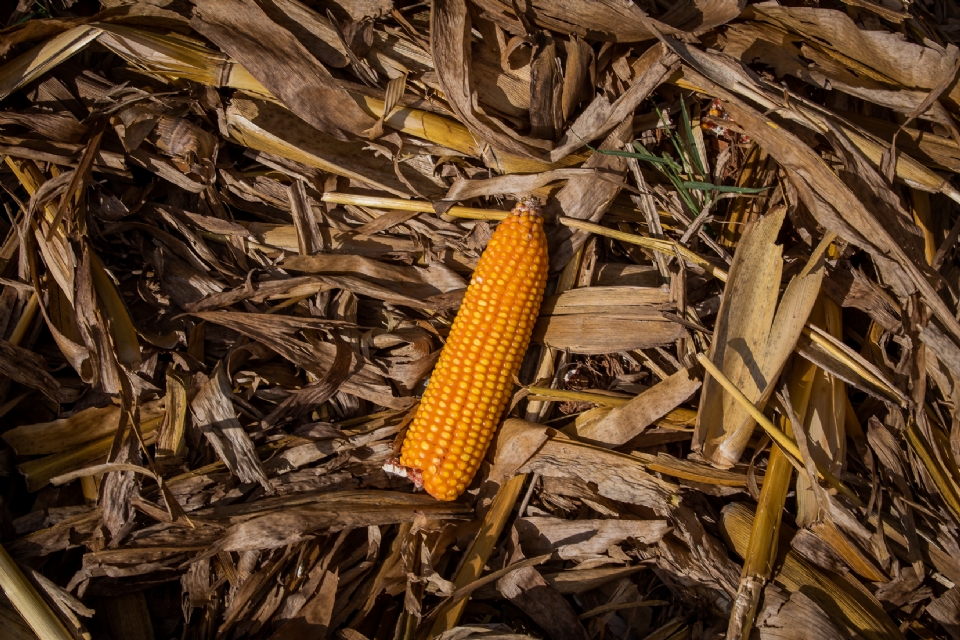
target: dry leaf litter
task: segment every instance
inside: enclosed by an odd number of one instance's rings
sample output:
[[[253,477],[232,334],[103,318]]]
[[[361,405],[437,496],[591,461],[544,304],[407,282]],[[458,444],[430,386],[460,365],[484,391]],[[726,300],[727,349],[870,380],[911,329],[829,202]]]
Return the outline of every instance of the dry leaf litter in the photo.
[[[959,8],[942,0],[861,0],[748,3],[744,0],[304,0],[23,0],[0,11],[0,355],[0,618],[5,638],[457,640],[472,638],[647,639],[960,638],[960,190]],[[475,267],[497,223],[520,198],[544,201],[550,266],[546,293],[501,426],[472,483],[455,502],[439,502],[390,471]]]

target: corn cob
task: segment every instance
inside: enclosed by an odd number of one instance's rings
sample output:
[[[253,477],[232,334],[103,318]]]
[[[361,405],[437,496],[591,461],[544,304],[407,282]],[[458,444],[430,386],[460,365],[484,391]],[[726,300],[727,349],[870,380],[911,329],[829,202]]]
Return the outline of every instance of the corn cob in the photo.
[[[437,364],[403,443],[400,460],[389,461],[384,467],[387,471],[404,475],[439,500],[455,500],[471,482],[479,467],[498,425],[529,342],[543,296],[548,266],[546,243],[540,206],[535,199],[520,201],[492,235],[474,273]]]

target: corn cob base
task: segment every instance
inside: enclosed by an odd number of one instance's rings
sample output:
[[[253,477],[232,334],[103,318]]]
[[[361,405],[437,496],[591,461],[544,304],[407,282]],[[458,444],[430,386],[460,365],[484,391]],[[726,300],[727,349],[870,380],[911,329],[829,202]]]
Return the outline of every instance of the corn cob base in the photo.
[[[534,198],[520,202],[494,232],[477,266],[447,340],[421,401],[417,414],[406,435],[399,460],[390,460],[383,469],[409,478],[439,500],[455,500],[472,481],[489,446],[503,413],[529,342],[543,296],[548,266],[546,242],[540,205]]]

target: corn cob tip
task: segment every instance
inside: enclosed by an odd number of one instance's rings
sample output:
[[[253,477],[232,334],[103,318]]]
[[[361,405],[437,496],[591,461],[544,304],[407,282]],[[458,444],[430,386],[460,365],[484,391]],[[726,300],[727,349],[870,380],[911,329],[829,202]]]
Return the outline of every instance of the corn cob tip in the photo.
[[[419,490],[423,488],[423,475],[421,470],[402,465],[399,458],[392,458],[384,464],[382,468],[386,473],[397,476],[407,478],[414,484],[415,489]]]
[[[542,218],[542,204],[538,198],[533,196],[527,196],[519,199],[517,204],[511,212],[514,215],[529,215],[535,218]]]

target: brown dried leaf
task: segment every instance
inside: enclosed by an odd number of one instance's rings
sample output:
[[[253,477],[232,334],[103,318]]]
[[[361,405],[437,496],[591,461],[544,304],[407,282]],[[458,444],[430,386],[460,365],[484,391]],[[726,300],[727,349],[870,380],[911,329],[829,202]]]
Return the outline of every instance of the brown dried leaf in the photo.
[[[310,343],[291,337],[309,324],[305,319],[262,314],[226,312],[204,312],[192,314],[198,317],[230,328],[261,343],[293,363],[309,371],[319,378],[326,376],[325,369],[320,366],[321,362],[333,362],[336,356],[336,346],[326,343]],[[412,400],[394,396],[390,387],[386,385],[374,367],[357,354],[352,354],[353,361],[350,367],[350,374],[341,386],[343,391],[369,400],[383,406],[398,409],[408,408]],[[329,327],[329,321],[319,321],[319,327]]]
[[[545,0],[531,0],[529,9],[538,24],[554,31],[578,35],[587,38],[621,42],[652,40],[660,33],[683,35],[685,31],[694,32],[703,32],[735,18],[742,10],[745,3],[728,0],[702,0],[678,2],[670,5],[670,10],[654,19],[634,3],[621,3],[614,0],[562,0],[558,2],[549,2]],[[517,19],[513,14],[514,6],[504,0],[478,0],[477,4],[484,9],[491,18],[512,27]]]
[[[500,428],[496,435],[494,463],[487,480],[497,483],[501,483],[508,478],[513,477],[517,472],[535,453],[543,443],[556,433],[552,429],[524,420],[509,417]]]
[[[821,638],[825,640],[840,640],[848,637],[846,630],[832,620],[830,616],[811,599],[801,591],[787,593],[775,585],[768,585],[764,591],[762,610],[757,614],[756,627],[761,640],[801,640],[812,637]]]
[[[257,456],[252,442],[237,418],[231,399],[232,394],[223,363],[219,363],[210,379],[204,384],[191,404],[191,409],[196,425],[206,437],[220,459],[232,473],[245,483],[258,482],[269,495],[275,490],[269,481]]]
[[[358,255],[340,255],[321,254],[310,256],[289,256],[281,263],[286,269],[308,273],[335,275],[339,274],[357,276],[385,288],[392,288],[410,298],[426,298],[466,288],[466,280],[441,263],[432,263],[426,267],[414,266],[409,267],[386,263]]]
[[[892,81],[907,88],[931,89],[951,70],[960,52],[955,46],[940,47],[928,40],[923,46],[910,42],[893,32],[862,29],[845,13],[837,10],[808,7],[785,7],[765,5],[751,8],[743,16],[766,21],[804,36],[815,46],[833,49],[849,61],[849,66],[859,62],[864,67],[853,67],[854,71],[863,73],[863,68],[874,72],[876,79]],[[957,101],[951,91],[951,99]]]
[[[551,316],[539,320],[534,329],[532,340],[560,350],[569,349],[572,353],[587,354],[600,354],[665,346],[690,335],[681,324],[665,320],[634,320],[618,317],[614,314],[579,314],[577,315]]]
[[[586,141],[591,141],[607,135],[626,120],[630,118],[641,102],[648,98],[652,91],[679,68],[679,58],[666,47],[658,43],[646,51],[637,62],[634,70],[638,76],[633,82],[613,103],[604,95],[597,96],[571,125],[569,130],[561,139],[556,148],[550,152],[551,161],[557,162],[581,146]]]
[[[960,591],[955,587],[947,590],[944,594],[939,597],[934,599],[927,605],[926,610],[935,620],[941,624],[954,640],[960,638]]]
[[[262,419],[262,423],[265,427],[269,427],[287,418],[304,414],[317,409],[335,394],[348,376],[352,358],[352,354],[348,344],[335,335],[336,355],[329,369],[323,378],[306,386],[302,389],[295,391],[272,411]]]
[[[38,355],[28,350],[10,343],[4,340],[0,340],[0,374],[31,388],[38,390],[53,400],[59,402],[61,392],[59,383],[47,370],[44,360]]]
[[[463,505],[439,502],[427,496],[368,490],[331,493],[321,502],[281,508],[272,513],[243,521],[230,527],[225,535],[208,554],[220,551],[236,551],[266,549],[281,547],[306,539],[321,529],[333,526],[349,528],[391,524],[412,521],[421,513],[435,519],[454,518],[463,514],[465,510]]]
[[[376,123],[368,116],[330,74],[290,32],[272,20],[253,1],[227,2],[220,0],[198,0],[191,24],[192,27],[215,43],[241,64],[292,111],[316,128],[340,140],[346,140],[348,135],[359,136]]]
[[[512,572],[500,579],[496,585],[500,593],[528,615],[544,629],[550,637],[562,640],[585,640],[589,637],[579,620],[571,605],[545,581],[535,567],[526,567]]]
[[[465,0],[441,0],[432,4],[430,32],[433,59],[436,65],[436,72],[447,101],[462,123],[468,127],[475,137],[492,145],[495,149],[525,158],[546,161],[548,152],[553,145],[542,140],[521,136],[498,120],[483,112],[478,103],[471,75],[471,17]]]
[[[444,197],[445,201],[464,201],[483,196],[502,195],[523,195],[531,193],[553,182],[564,180],[580,176],[597,178],[601,178],[596,170],[587,168],[565,168],[525,175],[511,175],[497,176],[480,180],[470,180],[459,177],[450,188]]]
[[[928,276],[933,276],[925,262],[914,261],[910,256],[923,256],[922,247],[903,216],[894,213],[888,187],[858,149],[854,148],[846,134],[828,121],[823,121],[830,131],[835,150],[843,155],[848,163],[849,176],[880,191],[876,196],[869,189],[859,188],[856,193],[839,179],[810,147],[783,127],[771,127],[764,116],[729,91],[726,86],[746,85],[749,92],[755,92],[750,79],[717,58],[693,50],[675,42],[674,48],[708,78],[695,71],[690,72],[691,80],[724,100],[725,107],[736,122],[763,146],[785,170],[804,203],[819,223],[842,238],[866,249],[877,261],[889,285],[896,286],[905,294],[919,289],[925,302],[956,340],[960,340],[960,324],[930,283]],[[868,209],[863,201],[864,196],[874,205],[880,205],[879,210]]]
[[[627,162],[621,157],[604,154],[593,154],[582,166],[604,174],[609,180],[599,181],[586,177],[573,178],[545,205],[544,212],[549,216],[562,216],[595,222],[600,220],[620,191],[620,185],[627,172]],[[575,231],[565,226],[559,226],[547,231],[551,272],[563,268],[589,237],[589,232]],[[620,123],[599,146],[600,150],[619,149],[632,137],[632,121],[628,119]]]
[[[787,538],[784,534],[784,544],[778,545],[778,560],[779,568],[774,577],[774,581],[789,592],[803,592],[828,614],[829,618],[849,632],[857,633],[866,638],[888,638],[903,639],[903,635],[876,599],[860,585],[854,585],[842,576],[826,573],[801,557],[785,543]],[[723,510],[722,525],[725,538],[740,556],[745,551],[754,515],[746,505],[734,502]]]
[[[335,174],[358,180],[365,184],[402,197],[410,197],[410,188],[396,177],[391,159],[364,152],[365,143],[337,139],[324,132],[311,123],[276,103],[248,95],[238,94],[229,103],[225,115],[231,138],[247,147],[269,153]],[[428,195],[439,195],[443,190],[434,181],[419,172],[404,170],[403,176],[421,193]]]
[[[640,461],[629,456],[564,439],[558,437],[547,441],[531,459],[520,468],[520,473],[539,473],[544,476],[553,477],[576,478],[595,484],[599,493],[604,496],[618,501],[646,506],[665,516],[669,511],[668,500],[681,489],[677,486],[666,482],[647,472]]]
[[[333,613],[339,578],[336,572],[326,572],[317,590],[299,611],[296,616],[278,629],[270,638],[274,640],[298,639],[307,640],[321,640],[327,637],[331,620]]]
[[[563,559],[573,559],[579,557],[605,553],[612,546],[631,540],[644,544],[654,544],[660,541],[671,528],[667,520],[599,520],[581,519],[573,521],[546,517],[527,517],[516,520],[516,525],[525,554],[530,556],[553,552]]]

